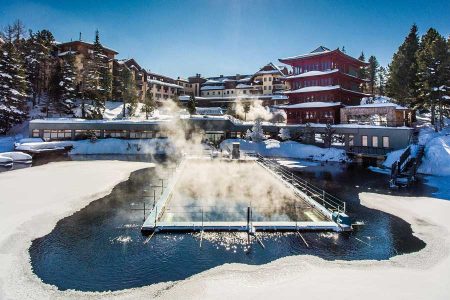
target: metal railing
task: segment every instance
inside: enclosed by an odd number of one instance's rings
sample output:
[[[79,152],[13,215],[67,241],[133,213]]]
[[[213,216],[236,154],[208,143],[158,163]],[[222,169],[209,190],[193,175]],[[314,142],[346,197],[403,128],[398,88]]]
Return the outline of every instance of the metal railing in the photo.
[[[321,205],[331,213],[334,212],[346,212],[346,203],[340,199],[320,188],[301,178],[296,174],[288,170],[277,163],[271,159],[268,159],[258,154],[257,155],[257,161],[277,174],[284,180],[292,185],[308,197],[316,202]]]

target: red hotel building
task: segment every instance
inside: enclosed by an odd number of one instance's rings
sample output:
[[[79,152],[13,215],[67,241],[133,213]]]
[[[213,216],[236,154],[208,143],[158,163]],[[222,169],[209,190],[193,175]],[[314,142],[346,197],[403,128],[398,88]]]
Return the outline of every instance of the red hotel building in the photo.
[[[362,98],[370,95],[362,93],[361,86],[366,80],[358,77],[360,68],[366,66],[366,63],[350,56],[337,49],[333,51],[321,46],[310,53],[286,58],[279,59],[280,62],[290,65],[293,69],[293,74],[285,78],[290,84],[291,90],[284,93],[289,96],[289,104],[281,107],[287,111],[287,124],[320,123],[339,123],[339,110],[342,105],[359,105]]]

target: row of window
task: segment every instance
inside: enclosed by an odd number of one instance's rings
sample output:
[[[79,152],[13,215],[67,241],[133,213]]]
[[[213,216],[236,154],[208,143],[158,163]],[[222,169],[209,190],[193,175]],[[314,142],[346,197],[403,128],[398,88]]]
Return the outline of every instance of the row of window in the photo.
[[[333,85],[333,81],[331,77],[327,78],[325,78],[308,80],[304,80],[298,81],[294,83],[294,88],[297,89],[304,87],[313,86],[329,86]]]
[[[370,147],[378,147],[389,148],[390,146],[390,144],[389,137],[385,136],[383,136],[381,140],[382,144],[380,146],[379,144],[379,137],[377,136],[372,136],[371,143]],[[368,136],[364,135],[360,138],[362,138],[361,143],[362,146],[366,147],[370,146],[368,144]]]
[[[152,131],[137,131],[115,130],[104,130],[102,135],[106,138],[124,138],[139,139],[156,138],[160,138],[165,137],[164,133]],[[40,130],[34,129],[32,132],[32,137],[41,137],[47,140],[65,140],[72,139],[72,130],[50,130],[44,129],[42,132],[42,137]],[[101,137],[101,130],[74,130],[74,139],[83,139],[95,136],[99,138]]]
[[[299,66],[295,66],[294,69],[294,74],[299,74],[311,71],[321,71],[330,70],[335,67],[334,63],[333,63],[330,61],[323,61],[319,63],[307,64]]]

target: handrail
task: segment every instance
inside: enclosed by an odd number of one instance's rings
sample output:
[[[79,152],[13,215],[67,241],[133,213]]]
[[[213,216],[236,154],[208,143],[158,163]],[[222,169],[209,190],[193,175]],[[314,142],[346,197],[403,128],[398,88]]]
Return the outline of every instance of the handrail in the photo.
[[[346,203],[335,196],[318,187],[307,181],[301,178],[297,175],[287,170],[278,164],[269,159],[257,154],[258,161],[264,165],[277,173],[285,180],[293,185],[297,188],[315,201],[322,204],[322,206],[331,212],[335,211],[342,212],[346,213]]]

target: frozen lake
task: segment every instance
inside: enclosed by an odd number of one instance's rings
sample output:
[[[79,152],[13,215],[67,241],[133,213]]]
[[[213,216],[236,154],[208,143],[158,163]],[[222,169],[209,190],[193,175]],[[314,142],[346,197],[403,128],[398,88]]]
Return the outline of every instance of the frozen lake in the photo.
[[[404,195],[430,195],[435,190],[420,183],[408,190],[392,191],[387,188],[387,177],[383,174],[373,173],[364,166],[334,163],[323,164],[297,163],[303,167],[292,169],[302,176],[347,201],[350,215],[359,221],[363,221],[367,224],[350,234],[308,232],[303,234],[310,247],[306,247],[296,234],[266,233],[259,234],[265,245],[265,250],[256,243],[249,249],[246,233],[205,233],[201,249],[199,245],[200,237],[196,234],[156,234],[147,245],[139,229],[144,219],[142,208],[145,200],[149,208],[152,204],[150,186],[159,184],[160,172],[152,168],[133,173],[129,180],[116,186],[111,194],[93,202],[73,215],[59,221],[51,233],[41,238],[34,240],[30,248],[30,253],[33,270],[45,283],[53,284],[62,290],[71,289],[90,291],[118,290],[168,281],[176,281],[226,263],[263,264],[285,256],[306,254],[318,256],[328,260],[340,259],[345,260],[384,260],[396,255],[420,250],[426,245],[412,234],[409,223],[391,215],[359,205],[358,192],[372,192],[388,194],[397,193]],[[185,178],[187,183],[205,184],[195,172]],[[288,210],[277,207],[275,216],[289,216]],[[213,179],[215,173],[207,172]],[[93,159],[78,157],[75,159]],[[286,203],[290,201],[287,196]]]

